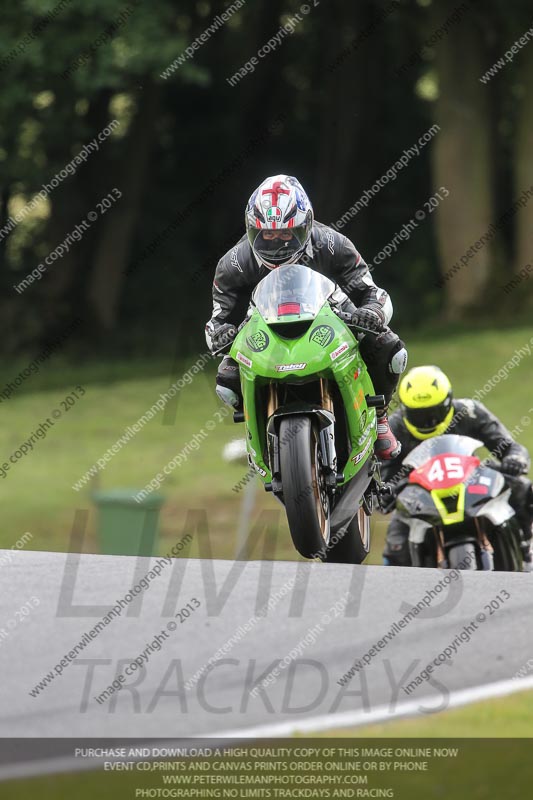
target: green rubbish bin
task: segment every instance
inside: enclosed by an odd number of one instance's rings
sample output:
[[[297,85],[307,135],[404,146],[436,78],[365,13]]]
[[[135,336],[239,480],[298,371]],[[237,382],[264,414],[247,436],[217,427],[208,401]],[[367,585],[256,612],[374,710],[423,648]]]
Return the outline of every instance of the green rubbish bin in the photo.
[[[157,540],[159,511],[165,499],[160,495],[153,494],[137,502],[135,498],[140,490],[126,489],[93,492],[93,500],[98,510],[98,534],[102,553],[112,555],[153,556]]]

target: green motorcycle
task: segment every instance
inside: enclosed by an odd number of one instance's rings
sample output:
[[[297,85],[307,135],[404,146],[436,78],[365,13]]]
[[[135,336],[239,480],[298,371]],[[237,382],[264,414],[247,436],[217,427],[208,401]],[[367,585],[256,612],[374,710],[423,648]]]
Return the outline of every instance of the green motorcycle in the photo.
[[[231,346],[230,356],[239,364],[243,399],[243,411],[234,413],[234,421],[246,423],[248,459],[266,486],[285,507],[292,540],[297,551],[305,558],[318,558],[326,562],[361,563],[370,550],[370,518],[380,482],[378,462],[374,455],[376,432],[376,408],[384,403],[383,395],[374,395],[373,385],[359,350],[357,337],[362,335],[362,329],[350,328],[345,320],[352,318],[339,307],[349,300],[332,281],[317,272],[301,265],[278,267],[261,281],[254,290],[247,316]]]

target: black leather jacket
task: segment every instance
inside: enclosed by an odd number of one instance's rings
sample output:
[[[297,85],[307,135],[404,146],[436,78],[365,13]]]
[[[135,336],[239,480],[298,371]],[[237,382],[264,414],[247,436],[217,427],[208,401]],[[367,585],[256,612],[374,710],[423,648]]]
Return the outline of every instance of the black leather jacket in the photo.
[[[392,305],[388,294],[374,283],[368,266],[351,241],[335,230],[319,222],[315,222],[306,252],[297,262],[307,265],[337,283],[357,307],[375,303],[382,307],[387,325],[392,315]],[[206,327],[208,340],[220,325],[227,323],[239,325],[245,317],[253,289],[270,272],[267,268],[259,264],[254,255],[246,234],[222,257],[217,266],[213,286],[213,314]]]
[[[529,455],[527,449],[513,440],[511,434],[495,415],[490,412],[483,404],[478,401],[470,399],[453,399],[454,416],[446,433],[469,436],[482,441],[486,448],[493,454],[493,458],[499,460],[508,455],[519,455],[526,458],[529,464]],[[401,454],[395,459],[383,462],[381,468],[381,474],[384,481],[395,481],[409,474],[410,468],[402,468],[402,460],[422,441],[415,438],[407,429],[403,421],[401,410],[397,409],[389,418],[390,425],[396,437],[402,444]]]

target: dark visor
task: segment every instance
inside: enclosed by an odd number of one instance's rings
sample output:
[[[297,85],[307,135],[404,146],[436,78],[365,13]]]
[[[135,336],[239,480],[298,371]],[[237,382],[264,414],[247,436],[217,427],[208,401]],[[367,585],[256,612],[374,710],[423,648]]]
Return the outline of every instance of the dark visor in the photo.
[[[415,409],[404,407],[404,413],[407,420],[415,427],[419,430],[425,430],[429,431],[435,428],[444,421],[451,407],[451,399],[447,398],[444,402],[436,406]]]
[[[282,229],[283,233],[291,233],[292,238],[286,241],[279,238],[271,239],[265,239],[263,236],[263,231],[259,230],[253,241],[253,247],[258,255],[273,263],[282,263],[290,259],[296,254],[300,252],[305,241],[305,229],[303,225],[289,230]]]

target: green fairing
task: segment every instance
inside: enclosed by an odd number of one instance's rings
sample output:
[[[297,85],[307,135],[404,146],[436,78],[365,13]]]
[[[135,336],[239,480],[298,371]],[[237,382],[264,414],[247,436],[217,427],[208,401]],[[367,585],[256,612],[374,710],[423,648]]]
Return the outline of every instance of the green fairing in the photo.
[[[248,434],[246,439],[249,455],[265,484],[273,480],[268,464],[264,463],[262,456],[265,451],[266,425],[268,421],[256,412],[255,397],[255,385],[264,385],[273,380],[279,383],[301,377],[315,376],[337,382],[344,401],[352,450],[346,463],[338,465],[338,471],[344,473],[344,484],[356,475],[373,451],[373,445],[376,438],[375,409],[367,406],[366,395],[374,395],[374,388],[365,364],[360,354],[357,340],[343,321],[337,316],[327,301],[316,315],[287,316],[283,318],[283,325],[293,322],[300,322],[304,316],[314,319],[309,328],[300,338],[285,339],[267,325],[256,308],[234,341],[230,355],[239,363],[246,425]],[[268,335],[268,345],[259,352],[252,350],[246,341],[263,341],[263,336],[255,337],[258,333]],[[298,365],[305,364],[304,368],[282,373],[276,367],[282,365]],[[333,329],[333,339],[324,346],[331,334],[325,329],[317,333],[316,329],[323,325]],[[333,360],[331,356],[345,345],[346,349]]]

